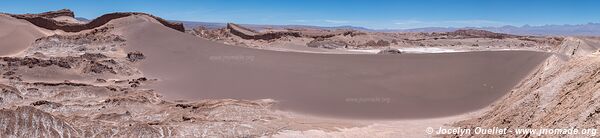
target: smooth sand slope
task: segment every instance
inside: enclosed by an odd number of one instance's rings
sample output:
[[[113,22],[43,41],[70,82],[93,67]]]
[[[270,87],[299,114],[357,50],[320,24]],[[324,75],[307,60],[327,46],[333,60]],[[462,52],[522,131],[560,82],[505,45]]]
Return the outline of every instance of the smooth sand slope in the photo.
[[[479,109],[488,105],[506,93],[519,81],[549,55],[544,53],[521,51],[476,52],[433,54],[375,55],[335,55],[268,51],[229,46],[208,41],[150,22],[130,22],[127,26],[121,27],[127,40],[129,50],[143,52],[147,58],[140,65],[143,72],[148,76],[162,79],[155,86],[159,92],[171,99],[233,98],[248,99],[272,98],[281,101],[282,108],[298,112],[338,117],[381,119],[418,118],[437,117],[458,114]]]
[[[36,39],[40,37],[44,36],[44,33],[37,27],[26,21],[22,20],[15,19],[7,15],[0,14],[0,56],[11,55],[20,52],[25,49]]]

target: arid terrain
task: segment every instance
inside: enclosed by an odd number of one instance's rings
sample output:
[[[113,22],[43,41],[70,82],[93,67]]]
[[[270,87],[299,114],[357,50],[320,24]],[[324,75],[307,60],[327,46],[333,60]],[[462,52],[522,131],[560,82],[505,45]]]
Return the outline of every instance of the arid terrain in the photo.
[[[405,53],[436,53],[445,52],[478,51],[517,50],[540,51],[556,51],[557,46],[563,41],[563,37],[520,36],[516,35],[503,34],[480,30],[459,30],[451,32],[417,33],[409,33],[405,32],[395,33],[369,32],[364,31],[340,29],[335,30],[308,28],[270,29],[253,30],[233,23],[228,23],[226,28],[210,29],[200,26],[187,32],[203,38],[228,44],[271,50],[322,53],[349,53],[356,54],[365,53],[370,54],[382,51],[399,50],[396,52]]]
[[[270,28],[255,30],[229,22],[225,28],[186,28],[180,23],[172,22],[149,14],[132,12],[109,13],[90,21],[77,20],[70,9],[36,14],[0,14],[0,137],[473,137],[498,137],[493,135],[426,135],[426,127],[464,127],[553,128],[575,127],[580,128],[598,128],[600,124],[598,88],[600,67],[599,53],[600,37],[528,36],[505,34],[479,30],[462,30],[432,33],[396,32],[371,32],[341,29],[287,28]],[[528,135],[509,135],[523,137]]]

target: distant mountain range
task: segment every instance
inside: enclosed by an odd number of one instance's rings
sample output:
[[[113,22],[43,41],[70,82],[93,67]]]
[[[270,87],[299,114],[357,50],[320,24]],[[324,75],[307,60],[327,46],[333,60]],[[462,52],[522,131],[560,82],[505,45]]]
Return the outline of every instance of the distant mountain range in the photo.
[[[554,35],[577,36],[600,36],[600,23],[587,23],[589,24],[569,25],[555,25],[533,26],[525,25],[520,27],[514,26],[490,27],[467,27],[463,28],[445,27],[432,27],[408,29],[371,29],[363,27],[349,26],[324,27],[320,26],[300,25],[267,25],[245,24],[239,24],[251,29],[260,30],[269,28],[272,29],[284,29],[288,28],[292,29],[296,28],[313,29],[347,29],[374,32],[449,32],[461,29],[472,29],[485,30],[500,33],[520,35],[536,35],[543,36]],[[216,29],[226,27],[226,23],[205,22],[183,21],[174,21],[175,22],[182,22],[186,29],[190,29],[202,26],[211,29]],[[87,21],[85,18],[79,18],[77,19]]]
[[[587,23],[589,24],[571,25],[553,25],[535,26],[531,26],[527,25],[519,27],[513,26],[491,27],[478,27],[456,28],[430,27],[426,28],[407,29],[401,30],[385,30],[388,31],[416,32],[443,32],[454,31],[460,29],[474,29],[485,30],[499,33],[503,33],[521,35],[564,35],[575,36],[579,35],[584,36],[596,36],[600,35],[600,23]]]

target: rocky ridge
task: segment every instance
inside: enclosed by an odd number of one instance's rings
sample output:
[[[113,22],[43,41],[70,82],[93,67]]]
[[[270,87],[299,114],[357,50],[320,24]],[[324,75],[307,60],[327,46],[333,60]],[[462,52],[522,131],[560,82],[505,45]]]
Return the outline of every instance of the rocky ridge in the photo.
[[[296,32],[278,32],[260,33],[255,31],[232,23],[228,23],[227,25],[227,29],[230,30],[231,33],[244,39],[264,40],[269,40],[278,39],[287,36],[296,37],[300,37],[300,33]]]
[[[52,19],[54,17],[63,16],[74,17],[74,13],[72,11],[64,9],[64,10],[55,11],[38,14],[7,14],[15,18],[26,20],[39,27],[44,28],[50,30],[61,30],[67,32],[79,32],[85,30],[93,29],[101,26],[107,23],[112,20],[129,16],[136,15],[145,15],[153,18],[159,22],[163,25],[176,30],[183,32],[185,31],[183,24],[179,23],[175,23],[167,21],[159,17],[144,13],[132,12],[121,12],[105,14],[87,23],[83,24],[70,23],[66,22],[62,22]]]
[[[278,29],[253,30],[233,23],[228,23],[227,27],[219,29],[208,29],[201,26],[187,32],[197,36],[214,41],[218,41],[233,45],[238,45],[266,49],[281,47],[286,45],[293,46],[303,46],[312,48],[335,49],[381,49],[412,47],[440,47],[454,49],[481,50],[482,49],[521,49],[547,51],[551,51],[564,41],[563,37],[520,36],[516,35],[497,33],[481,30],[465,29],[467,30],[457,30],[452,32],[416,33],[396,33],[366,32],[354,30],[334,30],[307,28],[305,29],[298,28]]]

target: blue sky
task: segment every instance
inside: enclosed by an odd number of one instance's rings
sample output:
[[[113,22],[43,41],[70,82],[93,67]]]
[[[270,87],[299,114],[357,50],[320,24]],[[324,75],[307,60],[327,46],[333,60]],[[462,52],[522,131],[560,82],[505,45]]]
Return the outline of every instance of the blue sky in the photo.
[[[34,13],[67,8],[73,10],[77,17],[94,18],[105,13],[123,11],[147,12],[171,20],[180,20],[214,22],[230,22],[250,24],[294,24],[328,26],[339,26],[346,25],[359,26],[376,29],[400,29],[426,27],[477,27],[510,25],[521,26],[526,24],[533,25],[560,24],[584,24],[592,22],[596,23],[600,22],[600,1],[596,0],[168,0],[49,0],[1,0],[0,5],[0,12],[15,13]]]

